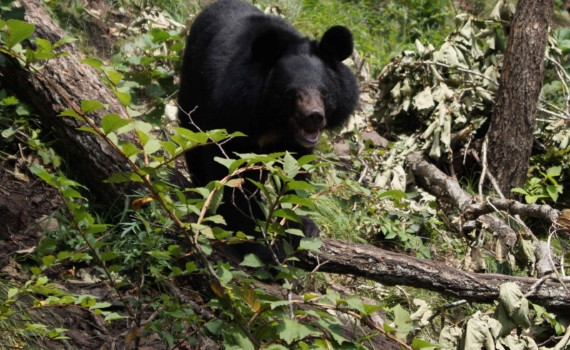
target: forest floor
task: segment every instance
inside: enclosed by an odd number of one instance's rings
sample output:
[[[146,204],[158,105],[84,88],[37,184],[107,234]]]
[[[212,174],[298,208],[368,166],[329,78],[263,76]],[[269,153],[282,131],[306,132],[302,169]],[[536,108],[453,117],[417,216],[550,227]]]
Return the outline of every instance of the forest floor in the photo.
[[[0,160],[0,278],[16,286],[22,286],[32,278],[30,266],[37,266],[37,262],[33,260],[46,232],[57,230],[60,225],[57,218],[61,213],[63,202],[58,191],[30,173],[26,168],[34,163],[32,156],[23,154],[22,148],[15,143],[2,148],[9,154],[16,154],[21,157],[10,156]],[[102,317],[87,309],[74,305],[43,308],[33,308],[34,300],[21,300],[20,309],[27,309],[31,319],[24,321],[41,323],[51,328],[64,328],[68,330],[63,333],[69,338],[60,340],[36,339],[36,344],[29,344],[28,348],[45,349],[122,349],[129,348],[128,339],[135,339],[140,332],[128,319],[114,321],[106,325]],[[113,305],[105,310],[127,316],[125,308],[107,282],[99,280],[96,276],[101,275],[90,266],[66,263],[50,267],[44,273],[57,288],[76,295],[93,295],[98,302],[107,301]],[[111,26],[100,19],[108,16],[109,6],[105,0],[88,1],[86,8],[93,16],[86,30],[89,44],[100,58],[109,59],[115,39],[110,30]],[[166,345],[153,333],[148,337],[140,337],[139,350],[166,349]],[[127,16],[111,13],[117,19],[106,22],[128,23],[131,19]],[[152,312],[143,312],[142,319],[150,317]],[[180,344],[177,349],[190,349]],[[124,296],[129,297],[128,291]]]
[[[57,214],[62,202],[57,191],[41,180],[28,179],[27,176],[17,171],[18,166],[3,161],[0,165],[0,250],[0,277],[16,285],[22,285],[32,277],[28,267],[34,264],[31,258],[43,237],[43,232],[58,227]],[[123,320],[113,321],[108,328],[102,318],[84,308],[73,305],[31,310],[29,323],[36,321],[50,327],[67,329],[65,335],[70,338],[59,341],[41,340],[31,347],[53,349],[121,349],[123,341],[130,331],[127,322]],[[91,273],[91,268],[61,264],[50,268],[45,273],[57,287],[73,294],[82,295],[89,294],[95,296],[100,301],[104,300],[113,303],[111,310],[125,315],[125,311],[120,302],[114,302],[115,294],[106,282],[98,281]],[[152,336],[141,342],[139,349],[164,349],[165,345]],[[20,308],[31,308],[33,300],[24,300]]]

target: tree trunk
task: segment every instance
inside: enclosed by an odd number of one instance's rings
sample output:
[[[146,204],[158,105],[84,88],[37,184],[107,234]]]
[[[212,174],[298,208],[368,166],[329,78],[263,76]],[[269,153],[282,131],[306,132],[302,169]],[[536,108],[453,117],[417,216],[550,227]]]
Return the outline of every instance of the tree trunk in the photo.
[[[80,54],[73,44],[66,44],[57,50],[68,52],[70,55],[49,60],[40,74],[31,73],[23,69],[17,61],[8,56],[0,66],[0,83],[13,91],[18,98],[32,107],[45,128],[53,132],[59,141],[55,147],[59,154],[70,160],[66,164],[74,174],[79,176],[79,180],[99,199],[111,203],[116,200],[122,186],[107,184],[101,182],[117,172],[129,170],[125,160],[111,148],[104,140],[86,132],[79,132],[75,130],[84,123],[72,118],[56,116],[73,105],[80,106],[82,100],[96,100],[109,105],[109,109],[99,110],[89,115],[96,121],[108,113],[115,113],[124,118],[128,118],[126,111],[113,93],[105,86],[96,70],[90,66],[80,62]],[[63,38],[65,34],[44,9],[39,1],[24,0],[19,2],[25,8],[25,20],[36,26],[35,36],[48,40],[53,43]],[[118,137],[122,140],[137,144],[134,133],[128,133]]]
[[[512,198],[510,191],[513,187],[523,187],[528,169],[531,151],[537,106],[542,86],[542,79],[544,68],[544,59],[547,42],[548,30],[554,7],[554,0],[520,0],[513,18],[503,67],[500,86],[496,98],[494,110],[489,131],[489,169],[496,179],[503,194]]]

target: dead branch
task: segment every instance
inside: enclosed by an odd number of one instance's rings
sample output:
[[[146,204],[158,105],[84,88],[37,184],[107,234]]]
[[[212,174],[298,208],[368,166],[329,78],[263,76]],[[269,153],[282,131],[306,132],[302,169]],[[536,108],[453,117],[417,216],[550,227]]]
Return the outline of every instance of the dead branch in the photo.
[[[470,195],[464,191],[456,180],[446,175],[432,164],[424,160],[421,153],[413,153],[407,156],[407,161],[413,173],[426,190],[436,195],[440,200],[444,200],[449,202],[463,213],[472,204],[478,203],[479,199],[475,196]],[[497,232],[500,237],[504,238],[509,248],[513,248],[518,239],[516,232],[498,218],[493,215],[481,215],[478,219],[481,223],[485,224],[493,231]]]
[[[320,262],[319,271],[332,273],[345,274],[361,277],[378,282],[385,285],[402,285],[431,290],[443,294],[473,302],[491,303],[499,297],[499,285],[508,282],[513,282],[520,286],[523,293],[534,291],[528,296],[529,300],[557,313],[570,311],[570,294],[565,291],[560,284],[547,281],[538,286],[534,285],[539,279],[495,274],[481,274],[462,271],[448,266],[441,262],[421,259],[406,255],[392,252],[368,245],[325,239],[318,256],[305,253],[301,255],[301,263],[303,268],[310,271]]]
[[[496,233],[509,249],[513,249],[518,240],[519,236],[513,229],[494,214],[497,210],[506,209],[507,213],[524,215],[546,219],[551,222],[555,222],[559,212],[548,206],[526,205],[519,202],[490,198],[488,202],[478,196],[472,196],[465,192],[456,180],[446,175],[435,166],[424,159],[421,153],[413,153],[407,156],[407,161],[413,173],[426,190],[436,195],[441,200],[449,202],[463,213],[467,219],[475,218],[492,232]],[[544,261],[549,255],[549,247],[543,244],[529,231],[525,231],[533,241],[535,249],[537,271],[540,276],[554,272],[551,264]]]
[[[542,219],[550,223],[556,223],[561,211],[554,209],[548,205],[524,204],[514,200],[510,200],[493,198],[489,198],[489,202],[485,201],[470,204],[464,211],[464,213],[467,219],[475,219],[483,215],[495,212],[498,209],[506,212],[512,215],[518,215]]]

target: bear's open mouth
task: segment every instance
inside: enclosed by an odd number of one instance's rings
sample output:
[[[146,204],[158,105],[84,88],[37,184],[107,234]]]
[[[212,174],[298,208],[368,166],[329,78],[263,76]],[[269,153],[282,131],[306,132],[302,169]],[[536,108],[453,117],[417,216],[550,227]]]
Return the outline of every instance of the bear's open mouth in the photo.
[[[308,129],[299,129],[295,136],[296,136],[297,141],[302,145],[306,147],[313,147],[319,141],[320,135],[320,131],[317,129],[310,130]]]
[[[294,119],[291,119],[291,124],[295,132],[295,138],[298,143],[304,147],[311,148],[315,146],[318,142],[320,138],[320,129],[318,128],[304,126],[300,126],[296,123]]]

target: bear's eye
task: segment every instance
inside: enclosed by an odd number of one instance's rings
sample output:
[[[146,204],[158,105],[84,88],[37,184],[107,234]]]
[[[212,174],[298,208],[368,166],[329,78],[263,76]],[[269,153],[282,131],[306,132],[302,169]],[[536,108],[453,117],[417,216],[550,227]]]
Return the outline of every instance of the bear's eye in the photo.
[[[321,95],[323,98],[327,98],[328,97],[330,93],[329,89],[325,87],[326,88],[321,88]]]

